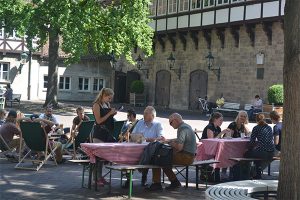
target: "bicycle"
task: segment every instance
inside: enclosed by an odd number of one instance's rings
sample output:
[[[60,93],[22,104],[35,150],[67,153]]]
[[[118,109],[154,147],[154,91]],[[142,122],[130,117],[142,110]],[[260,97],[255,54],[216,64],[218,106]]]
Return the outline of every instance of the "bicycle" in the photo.
[[[201,105],[200,109],[202,109],[202,113],[209,113],[208,103],[207,100],[207,96],[205,96],[204,99],[200,97],[198,99],[199,104]]]

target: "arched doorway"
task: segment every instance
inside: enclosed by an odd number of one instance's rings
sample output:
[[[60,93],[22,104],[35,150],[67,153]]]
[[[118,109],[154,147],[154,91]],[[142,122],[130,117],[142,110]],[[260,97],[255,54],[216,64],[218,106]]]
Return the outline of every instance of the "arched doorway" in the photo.
[[[194,109],[198,108],[198,99],[199,97],[204,98],[207,94],[208,72],[201,70],[196,70],[190,73],[190,78],[189,97],[189,109]]]
[[[127,71],[126,84],[125,83],[126,87],[126,97],[127,103],[129,103],[129,99],[130,89],[131,83],[136,80],[140,80],[140,74],[138,72],[134,71]]]
[[[165,70],[160,70],[162,71],[158,71],[156,75],[156,79],[155,96],[155,103],[157,106],[168,107],[170,102],[170,88],[171,78],[171,74],[169,71]]]

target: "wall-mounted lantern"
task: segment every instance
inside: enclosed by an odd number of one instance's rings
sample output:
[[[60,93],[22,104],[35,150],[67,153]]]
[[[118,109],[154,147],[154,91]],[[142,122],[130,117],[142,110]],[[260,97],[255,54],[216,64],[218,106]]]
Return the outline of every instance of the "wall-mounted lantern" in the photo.
[[[138,57],[135,61],[136,61],[136,66],[138,70],[143,72],[146,76],[147,80],[148,79],[149,73],[149,69],[147,68],[143,68],[144,64],[144,60],[141,58],[140,53]]]
[[[110,61],[110,64],[113,70],[116,70],[116,66],[117,60],[116,61],[115,56],[113,52],[110,54],[110,59],[109,57]]]
[[[214,67],[214,57],[210,51],[209,53],[206,57],[207,64],[208,70],[215,72],[213,73],[217,76],[218,82],[220,79],[220,72],[221,74],[220,66],[216,67]]]
[[[19,56],[21,57],[20,64],[18,69],[18,73],[21,74],[23,66],[27,63],[28,55],[26,52],[24,52]]]
[[[169,69],[174,71],[178,77],[179,81],[181,78],[181,65],[179,68],[175,68],[175,60],[176,62],[175,56],[174,58],[172,51],[170,55],[167,59],[167,61]]]

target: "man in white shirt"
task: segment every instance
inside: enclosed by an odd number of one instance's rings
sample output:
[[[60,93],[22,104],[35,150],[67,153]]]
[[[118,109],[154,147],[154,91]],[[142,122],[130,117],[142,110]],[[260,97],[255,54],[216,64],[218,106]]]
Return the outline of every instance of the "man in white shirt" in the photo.
[[[255,115],[253,114],[257,113],[262,112],[263,103],[259,95],[256,95],[254,100],[252,104],[252,108],[248,111],[248,114],[249,120],[255,120]]]
[[[144,111],[144,119],[140,120],[139,121],[132,132],[132,134],[143,134],[147,142],[153,142],[157,140],[164,140],[164,138],[162,135],[162,131],[163,129],[161,123],[159,122],[154,121],[155,115],[156,117],[156,112],[155,108],[151,106],[147,106]],[[142,180],[141,182],[142,186],[146,186],[147,177],[148,173],[148,169],[144,169],[142,173]]]

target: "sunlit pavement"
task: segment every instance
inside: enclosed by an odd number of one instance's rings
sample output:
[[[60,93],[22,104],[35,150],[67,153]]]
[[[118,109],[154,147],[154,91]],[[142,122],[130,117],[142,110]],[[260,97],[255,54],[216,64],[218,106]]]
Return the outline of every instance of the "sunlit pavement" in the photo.
[[[127,198],[128,190],[120,188],[120,172],[113,172],[112,193],[108,195],[108,186],[101,188],[97,191],[81,188],[81,182],[82,166],[67,162],[56,167],[48,164],[44,165],[38,172],[25,170],[19,170],[13,169],[16,163],[12,163],[5,160],[0,160],[0,200],[21,199],[122,199]],[[193,168],[190,168],[189,179],[189,188],[186,189],[183,187],[175,191],[149,192],[140,186],[141,174],[137,172],[134,173],[133,199],[204,199],[205,185],[201,182],[199,191],[195,188],[195,172]],[[197,112],[177,111],[182,114],[185,121],[193,127],[202,130],[208,124],[207,117]],[[176,131],[169,126],[168,115],[175,111],[169,110],[158,110],[156,119],[162,123],[164,130],[164,137],[171,138],[176,136]],[[69,112],[56,112],[60,122],[64,124],[65,127],[70,126],[75,115],[71,111],[76,109],[78,103],[70,105],[64,104],[64,107],[68,107]],[[274,161],[271,168],[272,176],[263,175],[263,179],[278,179],[279,161]],[[126,112],[120,112],[116,115],[116,119],[121,120],[126,119]],[[233,118],[225,118],[222,128],[226,128]],[[142,118],[142,114],[143,108],[137,108],[138,118]],[[148,183],[151,182],[152,173],[148,173]],[[89,104],[85,104],[86,111],[91,111]],[[184,180],[179,175],[178,178],[184,186]],[[256,124],[252,123],[248,125],[250,129]],[[27,112],[26,108],[21,108],[21,112]],[[37,111],[30,105],[31,111]]]

